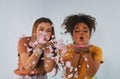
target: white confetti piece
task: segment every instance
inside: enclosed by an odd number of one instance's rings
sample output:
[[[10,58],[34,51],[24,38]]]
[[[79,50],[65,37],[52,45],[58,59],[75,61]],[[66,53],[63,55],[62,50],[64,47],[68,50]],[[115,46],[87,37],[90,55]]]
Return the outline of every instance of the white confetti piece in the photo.
[[[74,75],[74,78],[77,78],[78,77],[78,73],[77,71]]]
[[[32,48],[27,47],[27,52],[33,51],[32,50]]]
[[[80,67],[81,67],[81,65],[77,66]]]
[[[32,64],[35,64],[37,62],[33,61]]]
[[[88,60],[84,55],[83,57],[86,62],[88,61]]]
[[[48,67],[48,64],[45,64],[45,67]]]
[[[29,43],[29,46],[33,47],[33,42],[31,40]]]
[[[28,44],[24,43],[24,46],[27,47],[27,45]]]
[[[56,36],[52,35],[51,37],[54,38]]]
[[[85,57],[84,60],[87,61],[89,60]]]
[[[89,65],[87,63],[87,68],[89,68]]]
[[[41,60],[44,60],[46,58],[42,57]]]
[[[71,66],[71,62],[69,61],[66,62],[66,67],[70,67]]]
[[[49,48],[51,53],[54,51],[52,47],[50,45]]]
[[[53,75],[57,74],[56,73],[56,69],[54,67],[50,73]]]
[[[69,74],[68,77],[68,78],[72,78],[73,76],[73,74]]]
[[[51,58],[55,55],[53,53],[47,53],[47,58]]]
[[[74,71],[78,71],[78,68],[75,68]]]

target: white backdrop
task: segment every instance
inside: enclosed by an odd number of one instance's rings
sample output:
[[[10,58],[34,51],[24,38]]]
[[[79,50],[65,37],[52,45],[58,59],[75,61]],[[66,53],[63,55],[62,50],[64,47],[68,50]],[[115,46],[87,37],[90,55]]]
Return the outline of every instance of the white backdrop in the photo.
[[[120,57],[120,49],[119,45],[120,35],[119,37],[120,31],[119,32],[120,26],[120,1],[118,0],[10,0],[0,0],[0,37],[1,35],[0,42],[0,51],[1,49],[0,56],[0,79],[13,79],[13,71],[17,66],[17,42],[19,38],[22,34],[29,35],[31,35],[31,31],[33,23],[37,18],[42,17],[46,17],[50,18],[54,22],[56,35],[56,38],[59,39],[63,36],[60,35],[61,29],[60,31],[61,27],[60,26],[64,19],[66,15],[67,16],[71,14],[79,13],[80,12],[92,15],[92,16],[96,17],[97,23],[97,29],[95,33],[93,35],[91,42],[101,47],[102,47],[104,54],[104,61],[96,75],[96,79],[119,79],[120,77],[119,70],[120,72],[120,61],[119,63]],[[49,79],[60,79],[62,78],[58,75],[61,75],[61,70],[56,77],[53,77],[49,74],[48,73]],[[70,35],[63,39],[71,41],[70,40]]]

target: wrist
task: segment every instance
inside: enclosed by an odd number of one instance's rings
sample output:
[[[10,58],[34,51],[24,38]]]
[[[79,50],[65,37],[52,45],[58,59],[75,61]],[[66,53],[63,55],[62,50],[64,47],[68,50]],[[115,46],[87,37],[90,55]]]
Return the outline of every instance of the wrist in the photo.
[[[46,53],[44,54],[45,58],[49,59],[53,59],[54,55],[53,53]]]
[[[88,48],[84,48],[81,50],[85,53],[89,53],[89,48],[87,47]]]
[[[42,50],[40,48],[36,48],[32,51],[35,53],[42,54]]]

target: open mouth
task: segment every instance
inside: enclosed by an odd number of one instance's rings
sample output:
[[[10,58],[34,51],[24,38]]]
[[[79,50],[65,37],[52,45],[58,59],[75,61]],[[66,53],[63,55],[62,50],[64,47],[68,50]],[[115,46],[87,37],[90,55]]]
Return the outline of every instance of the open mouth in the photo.
[[[85,37],[80,37],[80,40],[83,40],[84,38]]]

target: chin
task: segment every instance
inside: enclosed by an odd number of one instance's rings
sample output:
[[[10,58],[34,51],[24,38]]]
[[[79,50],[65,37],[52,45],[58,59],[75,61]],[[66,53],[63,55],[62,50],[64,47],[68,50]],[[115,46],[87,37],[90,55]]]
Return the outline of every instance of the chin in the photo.
[[[78,43],[79,42],[75,43],[76,44],[78,45],[85,44],[80,42]]]
[[[80,42],[76,44],[82,45],[87,43],[81,42]]]

